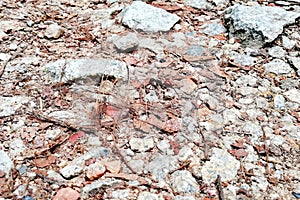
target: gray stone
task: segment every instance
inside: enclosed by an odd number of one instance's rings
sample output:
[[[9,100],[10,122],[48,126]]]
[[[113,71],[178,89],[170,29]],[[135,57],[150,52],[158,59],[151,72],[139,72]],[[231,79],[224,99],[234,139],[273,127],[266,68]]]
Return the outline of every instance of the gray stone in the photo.
[[[291,89],[283,93],[284,96],[290,101],[300,104],[300,90],[294,88],[292,89]]]
[[[90,193],[96,192],[102,188],[112,187],[114,186],[122,183],[122,181],[113,179],[106,178],[105,180],[97,180],[93,182],[90,184],[84,186],[81,190],[81,198],[86,199],[87,199]]]
[[[15,158],[19,156],[24,152],[25,152],[26,147],[25,146],[22,139],[18,138],[13,139],[10,143],[9,150],[10,155]]]
[[[157,143],[157,147],[159,150],[167,155],[171,155],[174,154],[173,149],[172,151],[171,146],[168,140],[163,140]]]
[[[2,41],[8,39],[9,37],[1,28],[0,30],[0,41]]]
[[[0,60],[3,61],[8,61],[11,57],[11,55],[6,53],[0,53]]]
[[[145,173],[150,172],[155,180],[161,180],[165,178],[168,174],[169,172],[178,168],[179,167],[179,163],[178,162],[177,157],[173,156],[165,156],[157,155],[155,159],[150,162],[145,168]]]
[[[207,9],[209,7],[209,3],[205,0],[185,0],[184,3],[189,6],[199,9]]]
[[[205,35],[213,36],[226,32],[226,28],[221,24],[217,23],[212,23],[208,25],[207,26],[203,31],[203,33],[207,34]]]
[[[249,85],[250,86],[255,86],[257,83],[257,78],[251,75],[244,75],[242,76],[236,80],[236,84],[240,86],[242,85],[245,86]]]
[[[0,96],[0,117],[4,117],[9,116],[15,114],[16,111],[24,104],[28,103],[30,99],[29,97],[24,96],[20,96],[6,97]]]
[[[96,81],[98,82],[103,75],[108,76],[112,76],[116,78],[127,78],[127,68],[125,63],[117,60],[99,59],[91,59],[88,58],[84,59],[61,59],[51,63],[45,64],[44,68],[49,74],[52,81],[55,82],[63,82],[81,80]]]
[[[13,167],[14,169],[14,165],[12,161],[6,152],[0,149],[0,170],[4,172],[6,174],[6,178],[10,177],[10,173],[12,169]]]
[[[181,170],[179,171],[175,171],[171,176],[171,186],[174,192],[181,194],[195,194],[199,192],[199,186],[197,182],[190,172],[185,170]]]
[[[217,177],[217,175],[221,175],[222,181],[229,181],[235,179],[237,176],[237,171],[239,170],[240,166],[240,162],[237,160],[232,156],[225,150],[216,148],[213,148],[212,151],[213,152],[209,162],[208,160],[204,165],[201,170],[202,177],[204,182],[207,183],[211,183],[215,181]]]
[[[83,172],[83,167],[82,167],[78,165],[70,164],[72,165],[68,165],[61,169],[60,172],[63,177],[67,179],[69,179],[79,175]]]
[[[293,48],[296,44],[297,43],[293,40],[290,40],[288,37],[284,36],[282,36],[282,46],[287,49],[289,50]]]
[[[275,109],[284,110],[285,108],[285,98],[281,95],[275,95],[274,98],[274,105]]]
[[[242,54],[235,54],[231,57],[233,57],[234,62],[240,65],[245,66],[250,66],[254,65],[256,60],[258,60],[254,57],[252,57],[248,55]]]
[[[115,190],[111,192],[111,195],[113,199],[116,199],[125,200],[129,199],[130,195],[130,189],[124,189],[120,190]]]
[[[292,63],[293,66],[299,70],[300,68],[300,57],[289,57],[289,59]]]
[[[139,159],[139,160],[132,159],[128,161],[128,165],[136,172],[139,174],[143,172],[141,171],[143,171],[145,162],[144,161]]]
[[[47,178],[49,178],[49,179],[54,181],[54,182],[62,184],[63,183],[67,181],[61,176],[62,175],[53,170],[47,170]]]
[[[124,53],[128,53],[133,51],[138,47],[139,43],[138,37],[137,37],[135,33],[129,33],[129,34],[120,38],[115,41],[114,42],[115,45],[118,51]]]
[[[181,196],[177,195],[179,196],[175,196],[175,200],[195,200],[195,197],[191,196]]]
[[[144,32],[148,32],[169,31],[180,18],[176,15],[168,12],[162,9],[152,6],[141,1],[134,1],[130,6],[125,9],[124,14],[122,21],[122,23],[132,29],[146,31]]]
[[[241,40],[242,44],[247,46],[251,46],[251,48],[258,48],[262,46],[267,43],[269,43],[276,39],[278,35],[282,33],[284,26],[295,23],[296,18],[300,17],[300,13],[293,12],[284,10],[283,8],[266,6],[252,6],[236,5],[227,9],[225,17],[231,36],[237,37]]]
[[[262,128],[258,125],[252,122],[249,121],[245,123],[242,129],[245,134],[247,134],[255,136],[261,136],[263,135]]]
[[[191,46],[187,48],[185,52],[186,55],[191,56],[200,56],[205,52],[205,48],[201,46]]]
[[[145,191],[144,192],[140,192],[138,196],[137,200],[159,200],[159,196],[156,194]]]
[[[153,138],[132,138],[129,142],[130,148],[135,151],[144,152],[149,150],[153,148],[154,146],[154,142]]]
[[[45,36],[50,39],[56,39],[58,38],[63,34],[64,30],[62,27],[55,23],[52,24],[51,24],[46,28],[45,32]]]
[[[236,89],[236,93],[243,95],[243,96],[252,95],[256,94],[258,91],[258,89],[253,87],[246,86],[242,86],[242,87]]]
[[[270,48],[268,52],[269,52],[269,55],[276,58],[280,58],[284,57],[285,53],[286,53],[285,50],[282,49],[284,48],[277,46]]]
[[[277,75],[287,74],[291,72],[292,72],[292,68],[285,62],[279,59],[275,59],[270,62],[264,65],[265,69],[265,73],[273,73]]]

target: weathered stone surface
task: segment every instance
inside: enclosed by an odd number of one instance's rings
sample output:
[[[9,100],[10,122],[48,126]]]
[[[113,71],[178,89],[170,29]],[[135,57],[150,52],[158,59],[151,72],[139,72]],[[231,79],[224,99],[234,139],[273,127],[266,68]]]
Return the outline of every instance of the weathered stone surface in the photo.
[[[176,22],[180,19],[177,15],[169,13],[166,11],[162,9],[154,7],[141,1],[135,1],[127,8],[126,8],[122,21],[123,24],[131,28],[131,29],[140,30],[147,32],[169,31]]]
[[[283,94],[288,100],[293,102],[298,103],[300,104],[300,90],[294,88],[292,89],[291,89],[283,93]]]
[[[209,7],[209,3],[205,0],[185,0],[184,3],[189,6],[199,9],[207,9]]]
[[[120,184],[123,182],[119,180],[111,179],[108,178],[104,180],[99,180],[92,182],[93,183],[87,185],[82,188],[81,193],[81,198],[87,198],[89,195],[91,193],[96,190],[96,191],[102,188],[103,187],[112,187],[118,184]]]
[[[269,49],[269,55],[276,58],[280,58],[284,57],[285,53],[286,53],[283,49],[282,47],[276,46]]]
[[[67,179],[77,176],[83,172],[83,168],[81,166],[73,164],[69,165],[68,165],[61,169],[60,172],[63,177]]]
[[[210,36],[214,36],[225,32],[226,30],[226,29],[222,24],[216,23],[212,23],[208,25],[207,26],[203,31],[203,33],[204,33]]]
[[[279,59],[275,59],[270,62],[264,65],[265,69],[265,73],[273,73],[279,75],[283,74],[287,74],[291,72],[292,70],[292,68],[285,62]]]
[[[281,95],[275,95],[274,98],[274,105],[275,109],[284,110],[285,108],[285,98]]]
[[[155,180],[160,180],[165,178],[169,172],[177,168],[179,165],[177,158],[178,157],[172,156],[164,156],[158,155],[155,159],[150,162],[145,168],[146,173],[147,172],[150,172]]]
[[[117,60],[99,59],[91,59],[87,58],[85,59],[61,59],[51,63],[45,64],[44,68],[49,74],[52,81],[54,82],[58,82],[62,81],[63,82],[81,80],[86,80],[94,82],[100,78],[104,75],[109,76],[113,76],[117,78],[121,78],[126,79],[127,75],[127,69],[125,63]],[[90,79],[95,79],[93,80]]]
[[[131,149],[135,151],[144,152],[148,150],[153,148],[154,146],[154,140],[151,138],[132,138],[129,142]]]
[[[159,198],[157,194],[152,193],[144,191],[144,192],[139,193],[138,198],[136,199],[141,200],[159,200]]]
[[[63,33],[64,31],[62,27],[55,23],[52,24],[51,24],[46,28],[45,32],[45,36],[50,39],[53,39],[51,38],[55,39],[59,38]]]
[[[226,10],[227,14],[225,16],[229,30],[232,36],[237,37],[241,40],[243,44],[252,48],[260,47],[267,43],[271,42],[276,39],[278,35],[282,33],[284,26],[294,23],[296,18],[300,17],[300,13],[288,11],[278,7],[260,6],[251,6],[237,5],[231,7]]]
[[[75,190],[71,188],[67,187],[69,188],[64,188],[60,189],[57,193],[53,198],[53,200],[76,200],[80,198],[80,193],[79,193]]]
[[[0,149],[0,170],[4,172],[6,174],[6,178],[8,178],[10,176],[10,172],[11,170],[14,166],[14,165],[12,161],[6,152]]]
[[[29,102],[30,98],[25,96],[20,96],[6,97],[0,96],[0,117],[3,117],[12,115],[24,104],[28,102]]]
[[[177,171],[172,174],[171,177],[171,186],[174,192],[184,194],[194,194],[199,192],[199,186],[197,182],[190,172],[185,170],[180,170],[182,171]]]
[[[215,181],[217,177],[217,175],[220,175],[223,181],[228,181],[232,180],[237,177],[236,176],[237,172],[240,167],[240,164],[238,160],[237,160],[232,156],[225,150],[216,148],[213,148],[213,153],[209,161],[206,162],[201,170],[202,177],[204,182],[209,183],[211,183]]]
[[[115,45],[118,51],[124,53],[128,53],[133,51],[138,47],[139,43],[139,41],[137,35],[134,33],[129,33],[129,34],[120,38],[115,41],[114,42]]]

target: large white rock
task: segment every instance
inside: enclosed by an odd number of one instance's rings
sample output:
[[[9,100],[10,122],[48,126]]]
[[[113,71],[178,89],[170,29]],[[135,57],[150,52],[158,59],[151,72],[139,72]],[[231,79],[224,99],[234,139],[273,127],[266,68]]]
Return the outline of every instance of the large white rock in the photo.
[[[160,8],[157,8],[141,1],[134,1],[130,6],[125,9],[124,14],[122,21],[122,23],[132,29],[146,31],[144,32],[148,32],[169,31],[176,22],[181,18],[174,14],[172,14]]]

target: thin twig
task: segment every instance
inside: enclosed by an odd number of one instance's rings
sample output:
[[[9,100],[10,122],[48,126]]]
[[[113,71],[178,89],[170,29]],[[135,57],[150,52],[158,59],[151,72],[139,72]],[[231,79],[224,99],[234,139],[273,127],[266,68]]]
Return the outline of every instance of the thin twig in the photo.
[[[217,175],[217,188],[219,196],[219,199],[221,200],[225,200],[225,198],[224,194],[221,180],[221,176],[219,175]]]

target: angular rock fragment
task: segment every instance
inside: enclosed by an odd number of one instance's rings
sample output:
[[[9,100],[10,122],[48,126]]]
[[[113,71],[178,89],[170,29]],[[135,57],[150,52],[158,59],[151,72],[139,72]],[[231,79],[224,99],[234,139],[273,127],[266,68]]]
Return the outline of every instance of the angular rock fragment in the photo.
[[[102,188],[112,187],[118,184],[120,184],[123,182],[119,180],[111,179],[108,178],[104,180],[99,180],[95,181],[90,184],[87,185],[82,188],[81,193],[81,198],[85,199],[88,198],[89,194],[90,194],[101,189]]]
[[[50,25],[46,28],[45,32],[45,36],[50,39],[53,39],[51,38],[55,39],[59,38],[62,34],[64,30],[63,29],[62,27],[55,23]]]
[[[66,199],[71,200],[76,200],[80,198],[80,194],[75,190],[71,188],[67,187],[68,188],[63,188],[59,190],[55,196],[54,195],[53,200],[62,200]]]
[[[25,96],[18,96],[6,97],[0,96],[0,117],[4,117],[12,115],[24,104],[28,102],[29,102],[30,98]]]
[[[174,192],[178,193],[187,194],[194,194],[199,192],[199,186],[197,182],[190,172],[185,170],[180,170],[182,171],[177,171],[172,174],[171,177],[171,186]]]
[[[235,178],[238,170],[240,168],[240,164],[238,160],[237,160],[226,151],[221,149],[215,148],[213,148],[213,153],[209,161],[206,162],[201,170],[202,177],[204,182],[207,183],[211,183],[215,181],[217,177],[218,173],[221,176],[223,181],[227,181],[231,180]]]
[[[128,53],[133,51],[138,47],[139,43],[139,41],[135,33],[130,33],[127,35],[122,37],[115,41],[114,42],[115,45],[118,51],[122,53]]]
[[[50,79],[54,82],[63,82],[81,80],[89,81],[94,82],[99,80],[102,76],[112,76],[116,78],[125,79],[127,76],[127,69],[125,63],[117,60],[99,59],[93,59],[87,58],[85,59],[61,59],[51,63],[45,64],[44,69],[50,74]]]
[[[189,6],[199,9],[207,9],[209,7],[209,3],[205,0],[185,0],[184,3]]]
[[[12,161],[6,152],[0,149],[0,170],[4,172],[6,174],[6,178],[8,178],[10,176],[10,172],[14,166],[13,162]]]
[[[60,170],[60,172],[63,177],[67,179],[77,176],[83,172],[83,168],[81,166],[72,164],[70,165],[68,165]]]
[[[180,19],[177,15],[173,14],[170,13],[162,9],[152,6],[141,1],[134,1],[129,7],[125,9],[125,12],[122,21],[122,23],[132,29],[137,30],[141,30],[147,32],[169,31],[176,22]]]
[[[292,72],[292,68],[286,63],[282,60],[278,59],[275,59],[270,62],[264,65],[265,69],[265,73],[273,73],[278,75],[287,74],[291,72]]]
[[[252,48],[258,48],[262,46],[267,43],[269,43],[276,39],[278,35],[282,33],[284,26],[288,25],[293,24],[298,17],[300,17],[300,13],[288,11],[278,7],[262,6],[251,6],[237,5],[231,7],[226,10],[227,14],[225,16],[226,21],[231,35],[240,39],[243,45],[248,46]]]

